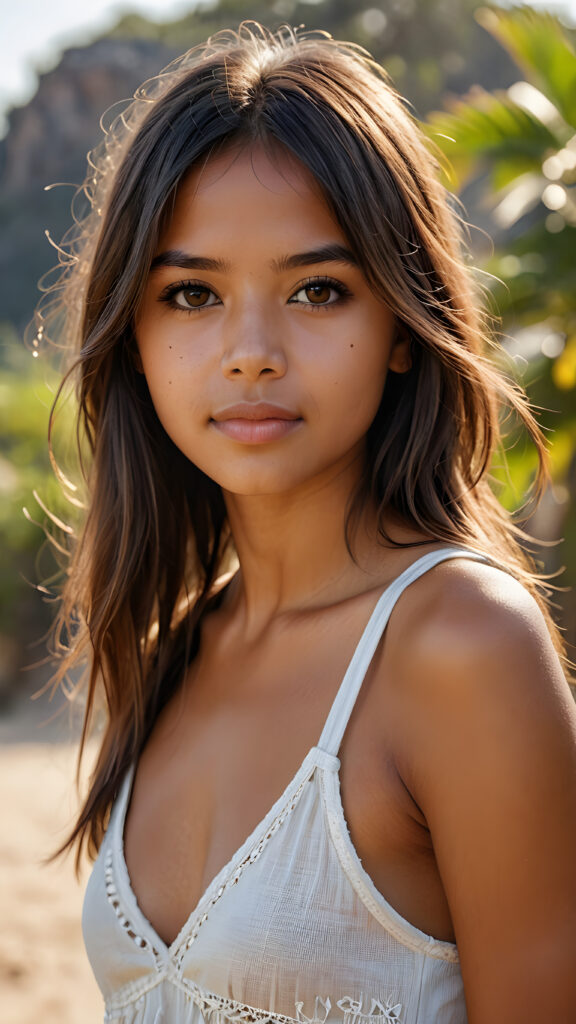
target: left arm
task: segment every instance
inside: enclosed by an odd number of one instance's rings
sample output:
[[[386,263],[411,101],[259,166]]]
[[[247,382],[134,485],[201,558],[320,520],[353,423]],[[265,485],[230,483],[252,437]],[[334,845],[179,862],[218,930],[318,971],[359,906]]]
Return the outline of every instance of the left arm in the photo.
[[[515,580],[498,581],[496,598],[464,573],[464,583],[451,567],[447,579],[456,585],[442,586],[423,611],[414,640],[403,659],[403,690],[406,702],[406,783],[426,817],[453,921],[460,956],[470,1024],[540,1024],[544,1019],[564,1024],[576,1021],[576,710],[538,605]],[[494,571],[482,566],[482,582]]]

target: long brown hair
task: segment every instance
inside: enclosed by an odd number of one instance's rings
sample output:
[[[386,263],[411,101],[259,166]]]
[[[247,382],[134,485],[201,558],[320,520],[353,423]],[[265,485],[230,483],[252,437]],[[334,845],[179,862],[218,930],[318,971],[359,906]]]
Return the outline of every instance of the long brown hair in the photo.
[[[65,847],[86,842],[91,856],[98,850],[112,802],[127,768],[135,761],[162,706],[176,689],[194,652],[199,622],[232,544],[221,489],[187,460],[166,435],[154,411],[144,376],[135,369],[133,324],[159,238],[180,181],[190,168],[226,144],[253,140],[285,146],[312,172],[370,284],[411,336],[413,365],[409,373],[388,375],[380,408],[368,434],[366,468],[350,512],[372,496],[381,514],[392,509],[431,539],[453,542],[487,552],[525,584],[539,602],[559,649],[561,642],[546,605],[546,591],[519,541],[520,530],[499,504],[487,481],[492,455],[500,443],[499,411],[503,403],[517,412],[538,450],[544,479],[545,446],[522,392],[498,372],[485,353],[487,329],[476,307],[472,278],[463,258],[459,224],[438,177],[436,163],[416,123],[380,67],[355,45],[336,42],[323,33],[270,32],[251,22],[235,33],[225,31],[188,53],[142,87],[111,128],[92,160],[84,191],[90,206],[67,241],[58,285],[38,311],[38,323],[45,337],[58,334],[74,357],[68,376],[77,385],[79,442],[89,496],[86,519],[72,546],[56,627],[57,678],[61,680],[84,659],[87,663],[86,709],[81,754],[100,694],[104,697],[106,724],[88,795]]]

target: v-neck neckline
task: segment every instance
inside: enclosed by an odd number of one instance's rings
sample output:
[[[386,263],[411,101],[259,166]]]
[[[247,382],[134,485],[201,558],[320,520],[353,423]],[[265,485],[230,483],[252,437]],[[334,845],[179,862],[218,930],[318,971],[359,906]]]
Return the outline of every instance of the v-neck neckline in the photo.
[[[227,880],[233,876],[244,859],[265,837],[274,820],[293,799],[301,784],[311,777],[317,766],[339,771],[340,759],[317,746],[313,746],[307,753],[296,772],[280,796],[228,861],[215,875],[202,894],[174,939],[171,943],[165,943],[141,908],[132,884],[125,856],[124,837],[125,823],[135,776],[135,765],[130,768],[125,778],[119,795],[116,820],[111,831],[112,857],[116,882],[120,883],[130,905],[124,908],[134,929],[148,938],[152,947],[165,958],[173,960],[207,910],[216,894],[223,895]]]
[[[196,926],[209,906],[213,897],[237,868],[248,852],[267,832],[271,824],[284,805],[289,803],[308,772],[312,774],[311,766],[323,765],[339,771],[340,758],[317,745],[311,747],[285,789],[269,810],[223,867],[217,873],[202,894],[173,941],[168,944],[159,935],[140,907],[137,896],[132,886],[125,853],[125,824],[133,787],[137,764],[132,765],[127,774],[120,792],[113,846],[113,862],[117,876],[121,879],[129,900],[131,923],[143,933],[147,934],[153,946],[162,956],[173,959]],[[346,668],[327,716],[319,743],[323,742],[324,738],[341,706],[352,675],[370,636],[370,632],[378,618],[387,594],[400,577],[396,577],[379,595],[366,622]]]
[[[345,727],[374,651],[384,632],[391,611],[403,589],[429,568],[451,558],[464,557],[486,560],[480,553],[454,547],[446,547],[426,554],[417,559],[385,587],[374,605],[360,636],[331,706],[318,745],[311,747],[293,777],[270,809],[227,862],[217,873],[202,894],[173,941],[169,944],[162,940],[142,910],[132,886],[125,855],[124,839],[125,823],[135,776],[137,763],[128,770],[119,794],[112,838],[112,861],[117,880],[122,882],[130,904],[130,921],[139,931],[147,935],[156,951],[172,960],[199,923],[217,892],[224,888],[250,850],[265,837],[274,820],[291,800],[308,773],[310,778],[316,766],[340,771],[340,759],[319,744],[327,744],[330,749],[339,750],[343,725]],[[338,721],[343,714],[344,721]]]

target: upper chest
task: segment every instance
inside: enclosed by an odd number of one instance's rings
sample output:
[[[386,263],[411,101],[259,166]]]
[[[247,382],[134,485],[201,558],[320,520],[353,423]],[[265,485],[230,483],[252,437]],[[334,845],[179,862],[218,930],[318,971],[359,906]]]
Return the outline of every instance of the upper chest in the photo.
[[[308,621],[287,629],[253,652],[227,652],[226,643],[218,644],[218,634],[209,637],[180,694],[175,697],[157,725],[139,763],[125,828],[125,853],[132,884],[144,912],[164,937],[173,938],[212,880],[263,818],[288,786],[311,746],[316,746],[367,614],[365,606],[333,623]],[[364,680],[339,749],[342,799],[349,829],[361,860],[374,866],[373,874],[386,873],[386,864],[397,860],[398,846],[410,841],[410,834],[416,827],[408,814],[407,797],[394,767],[391,695],[379,682],[387,669],[383,644]]]

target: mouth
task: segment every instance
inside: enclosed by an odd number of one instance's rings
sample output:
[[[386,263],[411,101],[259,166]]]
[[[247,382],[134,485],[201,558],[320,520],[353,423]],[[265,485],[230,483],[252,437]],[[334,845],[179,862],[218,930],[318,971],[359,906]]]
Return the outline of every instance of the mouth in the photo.
[[[247,444],[264,444],[281,438],[297,429],[303,420],[297,413],[283,407],[267,403],[250,403],[244,402],[227,407],[214,414],[210,421],[212,426],[230,439]]]
[[[244,402],[229,406],[214,414],[212,418],[214,422],[222,422],[237,419],[256,421],[271,419],[291,421],[300,419],[298,414],[281,406],[260,402],[255,403]]]

